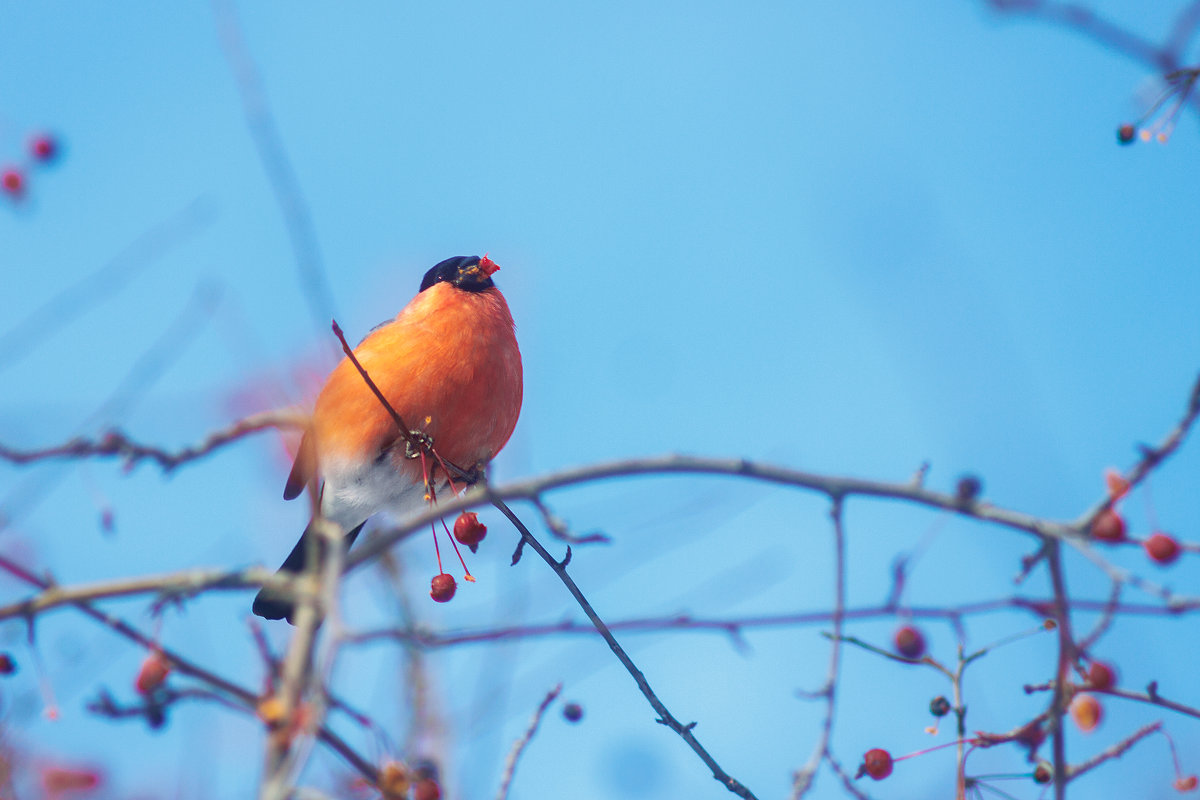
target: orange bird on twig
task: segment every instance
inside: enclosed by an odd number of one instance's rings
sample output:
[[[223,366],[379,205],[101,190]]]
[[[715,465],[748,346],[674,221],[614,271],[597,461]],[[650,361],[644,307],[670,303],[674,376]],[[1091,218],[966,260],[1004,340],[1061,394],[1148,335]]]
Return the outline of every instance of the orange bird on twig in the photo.
[[[485,466],[508,441],[516,425],[522,401],[522,366],[512,318],[505,299],[490,277],[500,268],[487,257],[459,256],[439,262],[425,274],[419,292],[394,319],[374,329],[353,351],[358,362],[410,431],[401,431],[391,411],[376,396],[351,358],[344,358],[331,373],[317,399],[310,426],[303,437],[283,495],[291,500],[310,485],[319,489],[320,515],[346,530],[345,545],[350,547],[368,518],[384,509],[401,516],[414,513],[453,476],[432,477],[440,461],[472,472]],[[253,613],[268,619],[291,618],[294,606],[287,594],[264,588],[254,600]],[[297,573],[304,571],[315,534],[311,523],[279,571]]]

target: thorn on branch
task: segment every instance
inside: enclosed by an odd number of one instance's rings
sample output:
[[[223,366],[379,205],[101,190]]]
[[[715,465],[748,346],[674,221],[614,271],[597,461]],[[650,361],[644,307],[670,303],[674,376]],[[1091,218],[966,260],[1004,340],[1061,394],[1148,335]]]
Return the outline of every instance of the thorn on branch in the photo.
[[[520,560],[522,556],[525,544],[525,540],[522,536],[518,541],[515,549],[511,558],[510,566],[515,566]]]
[[[923,461],[919,466],[910,479],[910,485],[914,488],[919,489],[924,488],[924,481],[927,476],[931,466],[929,461]]]
[[[565,569],[571,561],[572,555],[572,551],[570,545],[567,545],[566,553],[564,557],[561,561],[557,562],[558,569]]]

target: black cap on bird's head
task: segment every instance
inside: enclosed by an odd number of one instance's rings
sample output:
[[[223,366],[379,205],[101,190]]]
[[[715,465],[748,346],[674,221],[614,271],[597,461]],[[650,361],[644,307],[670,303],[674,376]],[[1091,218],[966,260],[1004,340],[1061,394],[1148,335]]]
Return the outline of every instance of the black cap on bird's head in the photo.
[[[500,268],[485,254],[482,258],[475,256],[463,256],[453,257],[442,261],[427,271],[419,288],[422,292],[440,282],[445,282],[465,291],[479,292],[495,286],[490,276]]]

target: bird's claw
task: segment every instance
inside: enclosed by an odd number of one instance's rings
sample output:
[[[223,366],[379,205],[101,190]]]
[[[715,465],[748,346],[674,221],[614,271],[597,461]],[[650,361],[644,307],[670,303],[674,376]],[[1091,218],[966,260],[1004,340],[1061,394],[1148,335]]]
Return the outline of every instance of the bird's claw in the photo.
[[[433,452],[433,440],[431,436],[420,431],[414,430],[409,430],[405,443],[405,459],[415,459],[420,457],[424,453]]]

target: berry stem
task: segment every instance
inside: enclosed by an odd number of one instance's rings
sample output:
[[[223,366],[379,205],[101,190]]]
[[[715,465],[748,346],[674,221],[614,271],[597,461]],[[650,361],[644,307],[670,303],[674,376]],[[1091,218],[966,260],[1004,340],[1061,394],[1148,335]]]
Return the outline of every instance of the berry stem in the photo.
[[[439,574],[445,573],[442,567],[442,561],[440,555],[440,548],[438,544],[436,529],[436,523],[431,522],[431,529],[435,546],[435,553],[437,558]]]
[[[471,582],[475,582],[474,576],[472,576],[467,567],[459,549],[455,538],[449,530],[443,517],[441,521],[446,531],[446,534],[452,545],[460,561],[464,570],[464,580]]]

